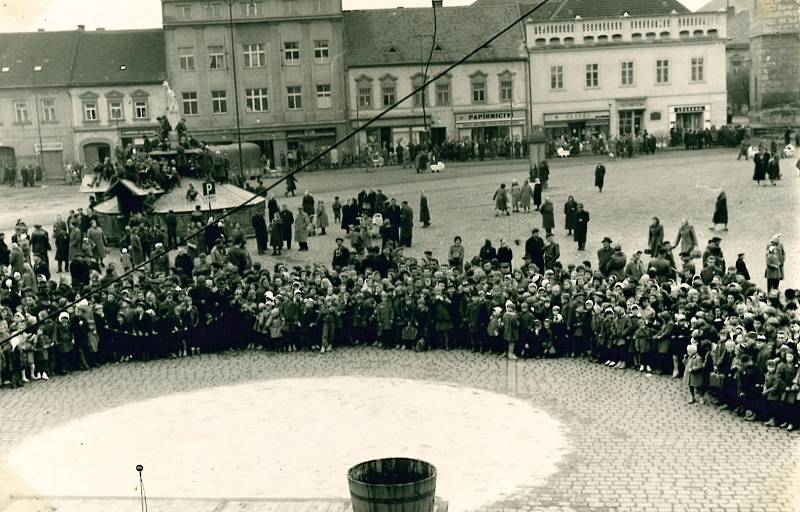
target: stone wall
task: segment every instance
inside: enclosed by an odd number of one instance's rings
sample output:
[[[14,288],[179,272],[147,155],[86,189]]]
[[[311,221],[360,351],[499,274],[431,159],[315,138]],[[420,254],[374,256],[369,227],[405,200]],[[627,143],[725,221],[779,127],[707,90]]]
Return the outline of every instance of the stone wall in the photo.
[[[800,0],[758,0],[751,16],[750,39],[751,73],[750,88],[751,122],[758,124],[800,124]]]

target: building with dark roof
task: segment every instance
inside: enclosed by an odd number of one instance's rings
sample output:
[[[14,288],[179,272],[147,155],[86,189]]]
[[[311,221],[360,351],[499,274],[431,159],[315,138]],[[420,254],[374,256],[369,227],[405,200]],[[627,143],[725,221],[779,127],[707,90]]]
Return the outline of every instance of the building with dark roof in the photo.
[[[146,133],[155,133],[155,117],[164,112],[164,90],[160,85],[166,78],[163,30],[101,31],[86,32],[80,25],[76,31],[17,33],[0,34],[0,165],[42,165],[47,179],[63,179],[65,163],[79,162],[91,165],[98,159],[111,154],[115,145],[132,141]]]
[[[433,20],[430,9],[391,9],[348,11],[344,12],[344,25],[350,122],[354,128],[411,93],[424,82],[424,70],[429,54],[433,49],[428,78],[435,76],[521,16],[517,4],[481,5],[461,6],[437,8],[437,38],[433,45]],[[523,139],[527,132],[527,102],[526,55],[523,26],[519,24],[475,53],[467,62],[450,71],[417,95],[411,97],[361,134],[360,145],[367,143],[375,149],[420,142],[427,125],[433,144],[439,144],[446,140],[468,140],[470,144],[498,138]]]
[[[554,139],[564,137],[565,144],[578,148],[577,143],[591,143],[592,139],[641,134],[646,131],[667,142],[671,130],[696,131],[727,124],[726,58],[727,26],[725,12],[691,13],[676,0],[562,0],[557,2],[556,9],[545,16],[532,16],[526,23],[530,60],[532,124],[543,128],[547,136]]]

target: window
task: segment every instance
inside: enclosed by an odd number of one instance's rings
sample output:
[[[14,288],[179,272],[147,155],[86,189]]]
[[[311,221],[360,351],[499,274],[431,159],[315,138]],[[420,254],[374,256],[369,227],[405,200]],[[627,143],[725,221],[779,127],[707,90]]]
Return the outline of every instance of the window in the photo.
[[[513,100],[513,81],[505,79],[500,81],[500,97],[501,101],[509,102]]]
[[[214,70],[218,70],[225,69],[225,59],[224,50],[223,46],[219,45],[220,46],[209,46],[208,49],[209,65],[209,69]]]
[[[297,110],[302,109],[302,99],[301,86],[288,86],[287,88],[288,110]]]
[[[314,42],[315,47],[314,52],[314,59],[315,63],[320,64],[329,63],[329,42],[326,40],[318,40]]]
[[[97,102],[85,102],[83,105],[84,121],[98,121]]]
[[[247,44],[243,45],[244,66],[249,68],[258,67],[264,67],[266,64],[266,55],[264,47],[264,44],[259,43],[257,44]]]
[[[471,87],[472,91],[472,103],[485,103],[486,99],[485,82],[473,82]]]
[[[259,16],[263,14],[262,3],[254,1],[241,2],[241,15],[246,17]]]
[[[46,123],[52,123],[56,122],[56,108],[54,99],[41,99],[42,115],[42,121]]]
[[[595,88],[599,86],[599,65],[595,63],[591,64],[586,64],[586,68],[585,85],[586,88]]]
[[[176,18],[181,19],[191,19],[191,5],[187,4],[180,4],[175,6]]]
[[[207,16],[214,18],[221,16],[221,3],[208,3],[207,6]]]
[[[16,124],[30,124],[30,119],[29,110],[27,101],[14,101],[15,121]]]
[[[700,82],[704,80],[704,58],[691,58],[691,82]]]
[[[212,105],[212,113],[217,114],[223,114],[227,113],[227,94],[225,90],[217,90],[211,91]]]
[[[190,72],[195,70],[195,64],[194,59],[193,48],[179,48],[179,68],[181,71]]]
[[[621,63],[621,82],[620,82],[622,86],[630,86],[634,85],[634,61],[626,61]]]
[[[450,83],[441,83],[436,85],[436,104],[439,106],[445,106],[450,105],[451,99],[451,87]]]
[[[124,116],[123,105],[122,101],[118,100],[109,100],[109,119],[114,121],[123,120]]]
[[[319,109],[327,109],[332,107],[331,87],[330,84],[322,84],[316,86],[316,107]]]
[[[198,109],[197,92],[182,92],[182,98],[183,114],[187,116],[196,115],[198,114]]]
[[[284,42],[284,63],[287,65],[300,65],[300,42]]]
[[[298,14],[297,0],[283,0],[283,15],[294,15]]]
[[[371,108],[372,104],[372,88],[370,84],[370,86],[358,85],[358,91],[357,96],[358,106],[361,108]]]
[[[326,0],[313,0],[312,7],[312,12],[315,13],[319,13],[325,10],[326,6]]]
[[[382,106],[389,106],[393,105],[396,101],[396,89],[395,85],[384,85],[382,88]]]
[[[148,105],[146,99],[135,99],[134,102],[134,118],[139,120],[148,119]]]
[[[669,60],[656,60],[656,84],[668,84],[670,80],[669,71]]]
[[[268,92],[267,88],[258,88],[254,89],[246,89],[246,110],[249,112],[263,112],[268,110]]]
[[[563,90],[564,86],[564,80],[563,65],[555,65],[550,67],[550,80],[551,78],[550,89],[553,90]]]

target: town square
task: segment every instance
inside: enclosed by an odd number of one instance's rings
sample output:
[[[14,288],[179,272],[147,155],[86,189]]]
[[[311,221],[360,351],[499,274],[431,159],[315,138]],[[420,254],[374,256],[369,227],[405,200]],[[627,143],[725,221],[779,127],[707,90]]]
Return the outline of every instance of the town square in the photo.
[[[593,0],[366,6],[322,0],[160,1],[151,20],[107,23],[57,10],[18,15],[19,28],[0,26],[0,461],[0,511],[447,511],[799,511],[800,503],[800,406],[797,209],[800,199],[800,101],[795,62],[777,70],[769,63],[800,53],[800,6],[791,0],[597,2]],[[90,25],[53,29],[44,19],[54,15]]]

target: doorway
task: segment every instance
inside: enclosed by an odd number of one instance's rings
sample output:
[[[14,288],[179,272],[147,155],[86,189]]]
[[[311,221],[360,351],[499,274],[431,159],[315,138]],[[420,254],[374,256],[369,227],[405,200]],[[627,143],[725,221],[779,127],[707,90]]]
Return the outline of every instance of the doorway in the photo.
[[[43,180],[55,181],[56,180],[64,180],[64,170],[63,151],[44,151],[42,154],[42,170]]]
[[[638,136],[642,129],[642,123],[644,115],[644,110],[623,110],[619,112],[619,133],[622,135],[626,135],[630,134],[636,136]]]
[[[441,147],[446,140],[446,127],[432,127],[431,130],[432,145]]]
[[[677,113],[677,126],[681,128],[684,132],[690,130],[695,131],[699,131],[703,129],[703,112],[698,112],[694,113]]]
[[[105,158],[110,158],[111,154],[111,148],[109,144],[105,143],[89,143],[84,146],[84,159],[86,167],[89,169],[93,168],[95,164],[104,162]]]
[[[15,152],[14,148],[10,147],[0,147],[0,172],[6,168],[16,169],[16,163]]]

